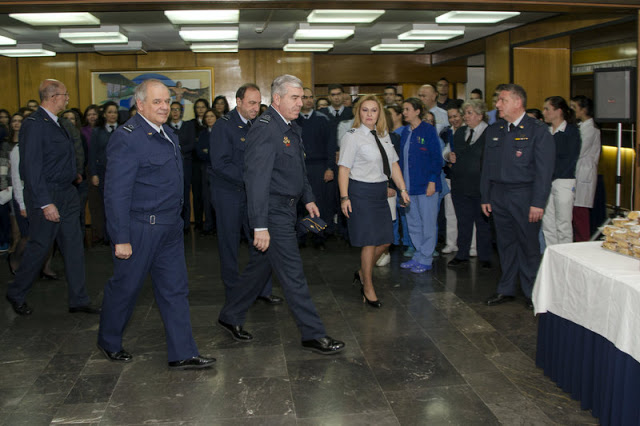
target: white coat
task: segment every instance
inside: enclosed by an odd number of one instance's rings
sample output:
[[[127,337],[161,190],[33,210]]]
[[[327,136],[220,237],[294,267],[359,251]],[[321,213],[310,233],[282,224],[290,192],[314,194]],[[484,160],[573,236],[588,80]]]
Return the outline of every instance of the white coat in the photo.
[[[601,149],[601,139],[600,130],[595,127],[594,120],[591,118],[578,124],[582,141],[581,149],[576,168],[576,190],[574,206],[592,208],[596,189],[598,165]]]

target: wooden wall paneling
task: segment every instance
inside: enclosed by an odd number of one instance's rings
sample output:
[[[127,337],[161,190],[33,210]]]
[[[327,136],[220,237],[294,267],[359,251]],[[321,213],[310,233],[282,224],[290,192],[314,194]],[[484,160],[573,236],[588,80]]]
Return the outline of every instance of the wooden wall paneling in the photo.
[[[78,53],[78,76],[79,98],[79,105],[69,105],[78,106],[83,112],[86,107],[92,103],[91,72],[99,70],[124,70],[136,68],[136,55],[112,55],[107,56],[94,53]]]
[[[571,58],[570,49],[561,49],[517,48],[513,50],[514,76],[513,82],[522,86],[527,91],[527,107],[543,109],[544,98],[551,96],[563,96],[567,101],[570,97],[570,84]]]
[[[77,55],[73,52],[50,57],[18,58],[18,75],[19,99],[20,105],[25,105],[29,99],[35,99],[39,101],[38,88],[41,82],[45,79],[56,79],[65,84],[69,93],[69,106],[78,105],[79,100],[77,70]]]
[[[624,59],[631,59],[637,57],[637,42],[628,42],[626,43],[621,43],[616,45],[576,51],[572,52],[572,64],[575,65]]]
[[[155,52],[149,52],[145,55],[137,55],[137,68],[142,69],[158,69],[179,68],[196,67],[196,62],[195,53],[188,51],[159,51]]]
[[[512,45],[518,45],[540,39],[573,32],[587,28],[612,22],[620,19],[620,15],[574,15],[562,15],[520,27],[510,31]]]
[[[2,99],[0,102],[0,107],[8,110],[11,115],[18,110],[20,106],[19,94],[18,77],[17,59],[8,57],[0,56],[0,68],[2,71],[2,77],[0,80],[0,93],[2,93]]]
[[[485,43],[483,39],[480,39],[441,51],[435,52],[431,55],[431,60],[434,65],[471,56],[484,53],[485,47]]]
[[[429,75],[429,67],[431,63],[430,55],[340,55],[314,54],[314,61],[315,85],[323,85],[335,83],[348,84],[386,84],[402,82],[417,82],[429,81],[429,77],[436,79],[440,77],[439,73],[434,73],[438,76]]]
[[[304,86],[308,86],[313,87],[312,75],[313,61],[313,54],[304,52],[289,52],[269,50],[256,50],[255,55],[256,83],[262,90],[262,95],[263,103],[270,105],[270,86],[274,78],[283,74],[290,74],[295,76],[302,80]]]
[[[255,51],[251,50],[239,50],[239,53],[210,53],[196,54],[196,66],[201,67],[213,67],[215,76],[214,87],[214,91],[212,99],[219,95],[225,95],[232,109],[236,106],[235,93],[240,86],[246,83],[256,83],[256,78]],[[268,99],[269,93],[269,88],[260,86],[264,104],[264,98]]]
[[[408,83],[404,83],[400,85],[401,87],[400,93],[403,95],[404,99],[406,99],[410,97],[417,97],[418,95],[418,91],[422,84]]]
[[[484,96],[489,110],[493,109],[492,102],[493,93],[497,85],[511,82],[510,59],[511,52],[510,45],[510,37],[509,32],[504,32],[489,37],[485,40],[486,44],[485,53],[485,87]]]

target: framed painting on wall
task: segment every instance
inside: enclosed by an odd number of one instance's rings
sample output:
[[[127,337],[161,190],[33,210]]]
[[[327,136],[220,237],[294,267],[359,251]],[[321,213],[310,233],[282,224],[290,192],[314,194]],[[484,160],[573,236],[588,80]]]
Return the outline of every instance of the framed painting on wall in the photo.
[[[198,98],[206,99],[211,106],[212,96],[212,89],[214,81],[213,68],[203,67],[196,67],[187,69],[145,69],[141,70],[103,71],[96,70],[91,72],[92,103],[100,105],[108,101],[116,102],[123,112],[135,105],[134,92],[137,85],[148,79],[154,78],[160,80],[169,88],[172,101],[179,101],[184,106],[184,121],[194,118],[193,105]]]

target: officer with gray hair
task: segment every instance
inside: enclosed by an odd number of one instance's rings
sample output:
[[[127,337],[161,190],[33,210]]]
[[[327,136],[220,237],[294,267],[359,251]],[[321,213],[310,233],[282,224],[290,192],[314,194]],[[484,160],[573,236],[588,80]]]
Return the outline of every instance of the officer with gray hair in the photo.
[[[299,115],[302,105],[303,88],[301,80],[291,75],[282,75],[273,80],[271,87],[272,104],[251,128],[247,135],[244,168],[244,180],[247,196],[249,224],[254,233],[253,247],[249,262],[240,277],[237,291],[229,295],[219,315],[219,324],[237,340],[246,341],[253,340],[251,334],[243,330],[247,311],[261,291],[267,275],[273,270],[282,286],[285,297],[301,333],[303,349],[310,350],[322,354],[333,354],[342,350],[345,344],[328,336],[311,298],[302,266],[302,260],[298,248],[295,228],[297,215],[296,206],[301,198],[311,217],[319,217],[319,211],[307,178],[300,127],[294,121]]]

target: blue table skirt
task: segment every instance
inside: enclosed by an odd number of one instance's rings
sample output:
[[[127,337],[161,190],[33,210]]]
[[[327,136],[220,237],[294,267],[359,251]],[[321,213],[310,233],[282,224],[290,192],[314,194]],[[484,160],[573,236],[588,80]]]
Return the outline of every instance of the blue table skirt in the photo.
[[[618,349],[607,339],[570,321],[548,312],[539,316],[536,363],[564,391],[570,393],[572,398],[581,401],[581,409],[591,409],[593,416],[599,418],[602,425],[640,425],[640,364],[634,358]]]

